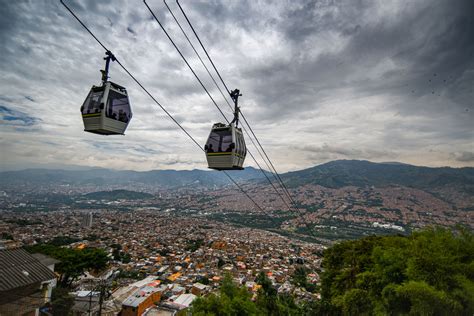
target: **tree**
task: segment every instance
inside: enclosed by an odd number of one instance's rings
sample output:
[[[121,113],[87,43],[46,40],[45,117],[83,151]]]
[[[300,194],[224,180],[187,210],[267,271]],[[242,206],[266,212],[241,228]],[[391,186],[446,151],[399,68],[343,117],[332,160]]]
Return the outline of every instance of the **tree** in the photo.
[[[306,269],[302,266],[297,266],[297,267],[294,272],[292,278],[293,284],[294,284],[301,287],[306,287],[307,283],[307,273]]]
[[[120,250],[116,248],[113,248],[112,255],[113,259],[117,261],[120,261],[121,259],[121,257]]]
[[[285,294],[280,296],[277,291],[274,287],[270,279],[266,276],[264,272],[260,272],[256,278],[256,282],[261,285],[261,289],[258,291],[258,295],[256,300],[256,304],[259,310],[260,314],[269,315],[298,315],[303,313],[302,307],[297,305],[294,300],[292,296]]]
[[[1,239],[10,240],[14,240],[13,236],[10,234],[6,232],[2,232],[1,235]]]
[[[254,302],[251,301],[251,296],[245,287],[238,287],[234,282],[232,278],[229,274],[226,274],[223,279],[220,288],[219,295],[211,294],[206,297],[198,298],[194,301],[190,311],[192,315],[236,315],[234,316],[243,315],[257,315],[257,309]]]
[[[372,308],[372,303],[365,290],[357,289],[358,288],[347,291],[344,295],[334,298],[333,301],[334,305],[335,305],[341,309],[344,315],[371,315]]]
[[[25,249],[31,253],[42,253],[59,260],[60,261],[55,267],[56,272],[60,273],[60,285],[64,287],[68,287],[82,274],[86,271],[93,270],[98,272],[104,269],[107,265],[109,259],[106,252],[101,249],[93,248],[86,248],[81,250],[61,247],[48,244],[33,245]]]
[[[406,236],[369,237],[357,240],[341,242],[324,251],[322,281],[322,302],[315,307],[327,306],[326,310],[333,310],[333,314],[415,314],[419,315],[446,314],[473,315],[474,308],[474,238],[472,233],[460,227],[452,231],[440,228],[429,228]]]
[[[74,301],[74,297],[70,296],[68,289],[59,287],[55,287],[52,291],[51,301],[52,311],[53,316],[57,316],[68,315],[73,305]]]
[[[126,263],[125,264],[130,262],[131,261],[131,257],[130,254],[123,252],[121,252],[121,259],[122,263]]]
[[[220,268],[224,265],[225,265],[225,261],[221,258],[218,258],[218,260],[217,267]]]
[[[196,282],[206,285],[209,285],[210,283],[209,279],[207,277],[199,276],[196,280]]]

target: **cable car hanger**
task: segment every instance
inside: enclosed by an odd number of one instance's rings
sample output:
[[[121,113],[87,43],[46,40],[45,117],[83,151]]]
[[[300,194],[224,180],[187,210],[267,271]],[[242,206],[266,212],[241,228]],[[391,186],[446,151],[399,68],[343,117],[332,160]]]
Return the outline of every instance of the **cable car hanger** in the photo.
[[[234,102],[234,117],[232,122],[231,123],[231,124],[235,122],[235,126],[237,127],[238,125],[240,108],[238,106],[238,97],[241,96],[242,96],[239,89],[236,89],[232,91],[231,90],[230,95],[231,97]]]
[[[108,56],[104,57],[104,60],[106,60],[105,69],[100,71],[102,74],[102,84],[104,85],[109,77],[108,75],[109,69],[110,60],[115,61],[116,61],[116,59],[112,52],[108,50],[107,50],[105,54]]]

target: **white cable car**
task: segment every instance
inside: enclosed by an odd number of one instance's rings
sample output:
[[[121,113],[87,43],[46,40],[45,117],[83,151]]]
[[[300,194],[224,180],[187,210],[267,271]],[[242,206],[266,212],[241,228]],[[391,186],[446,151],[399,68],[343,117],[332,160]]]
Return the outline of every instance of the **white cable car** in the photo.
[[[107,52],[106,63],[105,70],[101,70],[102,74],[102,86],[92,86],[92,87],[85,101],[81,108],[81,112],[84,124],[84,130],[92,133],[104,135],[123,135],[132,117],[132,114],[127,92],[125,88],[108,80],[108,71],[110,59],[115,60],[115,58],[111,52]]]
[[[205,146],[204,147],[209,168],[217,170],[244,170],[243,165],[247,151],[243,135],[241,128],[237,127],[238,121],[238,115],[239,109],[237,105],[237,100],[240,95],[239,90],[235,89],[231,94],[235,104],[234,119],[229,125],[218,123],[214,124]]]

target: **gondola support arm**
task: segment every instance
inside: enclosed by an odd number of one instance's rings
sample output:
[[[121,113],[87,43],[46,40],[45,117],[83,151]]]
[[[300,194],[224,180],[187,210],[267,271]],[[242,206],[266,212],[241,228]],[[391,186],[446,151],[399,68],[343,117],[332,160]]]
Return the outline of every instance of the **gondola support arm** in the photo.
[[[106,50],[106,57],[104,57],[105,62],[106,60],[105,68],[104,70],[100,70],[102,74],[102,82],[104,86],[110,76],[108,76],[109,70],[109,68],[110,60],[115,61],[116,59],[112,52],[108,50],[107,52]]]
[[[239,117],[239,113],[240,109],[238,106],[238,97],[241,96],[242,96],[239,89],[236,89],[232,91],[231,90],[230,95],[231,97],[234,102],[234,117],[232,122],[230,123],[235,123],[236,126],[238,126]]]

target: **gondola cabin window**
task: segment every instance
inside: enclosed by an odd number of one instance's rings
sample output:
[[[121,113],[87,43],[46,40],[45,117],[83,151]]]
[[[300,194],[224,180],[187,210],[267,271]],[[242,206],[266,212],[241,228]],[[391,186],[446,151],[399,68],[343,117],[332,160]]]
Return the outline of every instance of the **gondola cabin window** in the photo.
[[[131,117],[130,107],[127,96],[116,92],[110,89],[107,104],[107,117],[123,122],[128,123]]]
[[[214,130],[211,134],[208,140],[207,148],[207,152],[223,152],[232,151],[231,145],[232,141],[232,131],[226,130],[219,130],[221,131]]]
[[[235,138],[237,139],[238,146],[238,150],[237,154],[241,155],[239,156],[244,156],[244,147],[245,147],[243,143],[241,142],[243,141],[242,136],[241,138],[239,134],[239,137]]]
[[[223,135],[222,137],[222,141],[221,150],[219,151],[226,152],[231,152],[232,150],[231,143],[232,145],[232,136],[231,131],[228,131],[227,134]]]
[[[96,91],[91,90],[82,107],[82,114],[87,114],[100,113],[101,111],[100,105],[102,101],[103,93],[103,89]]]

